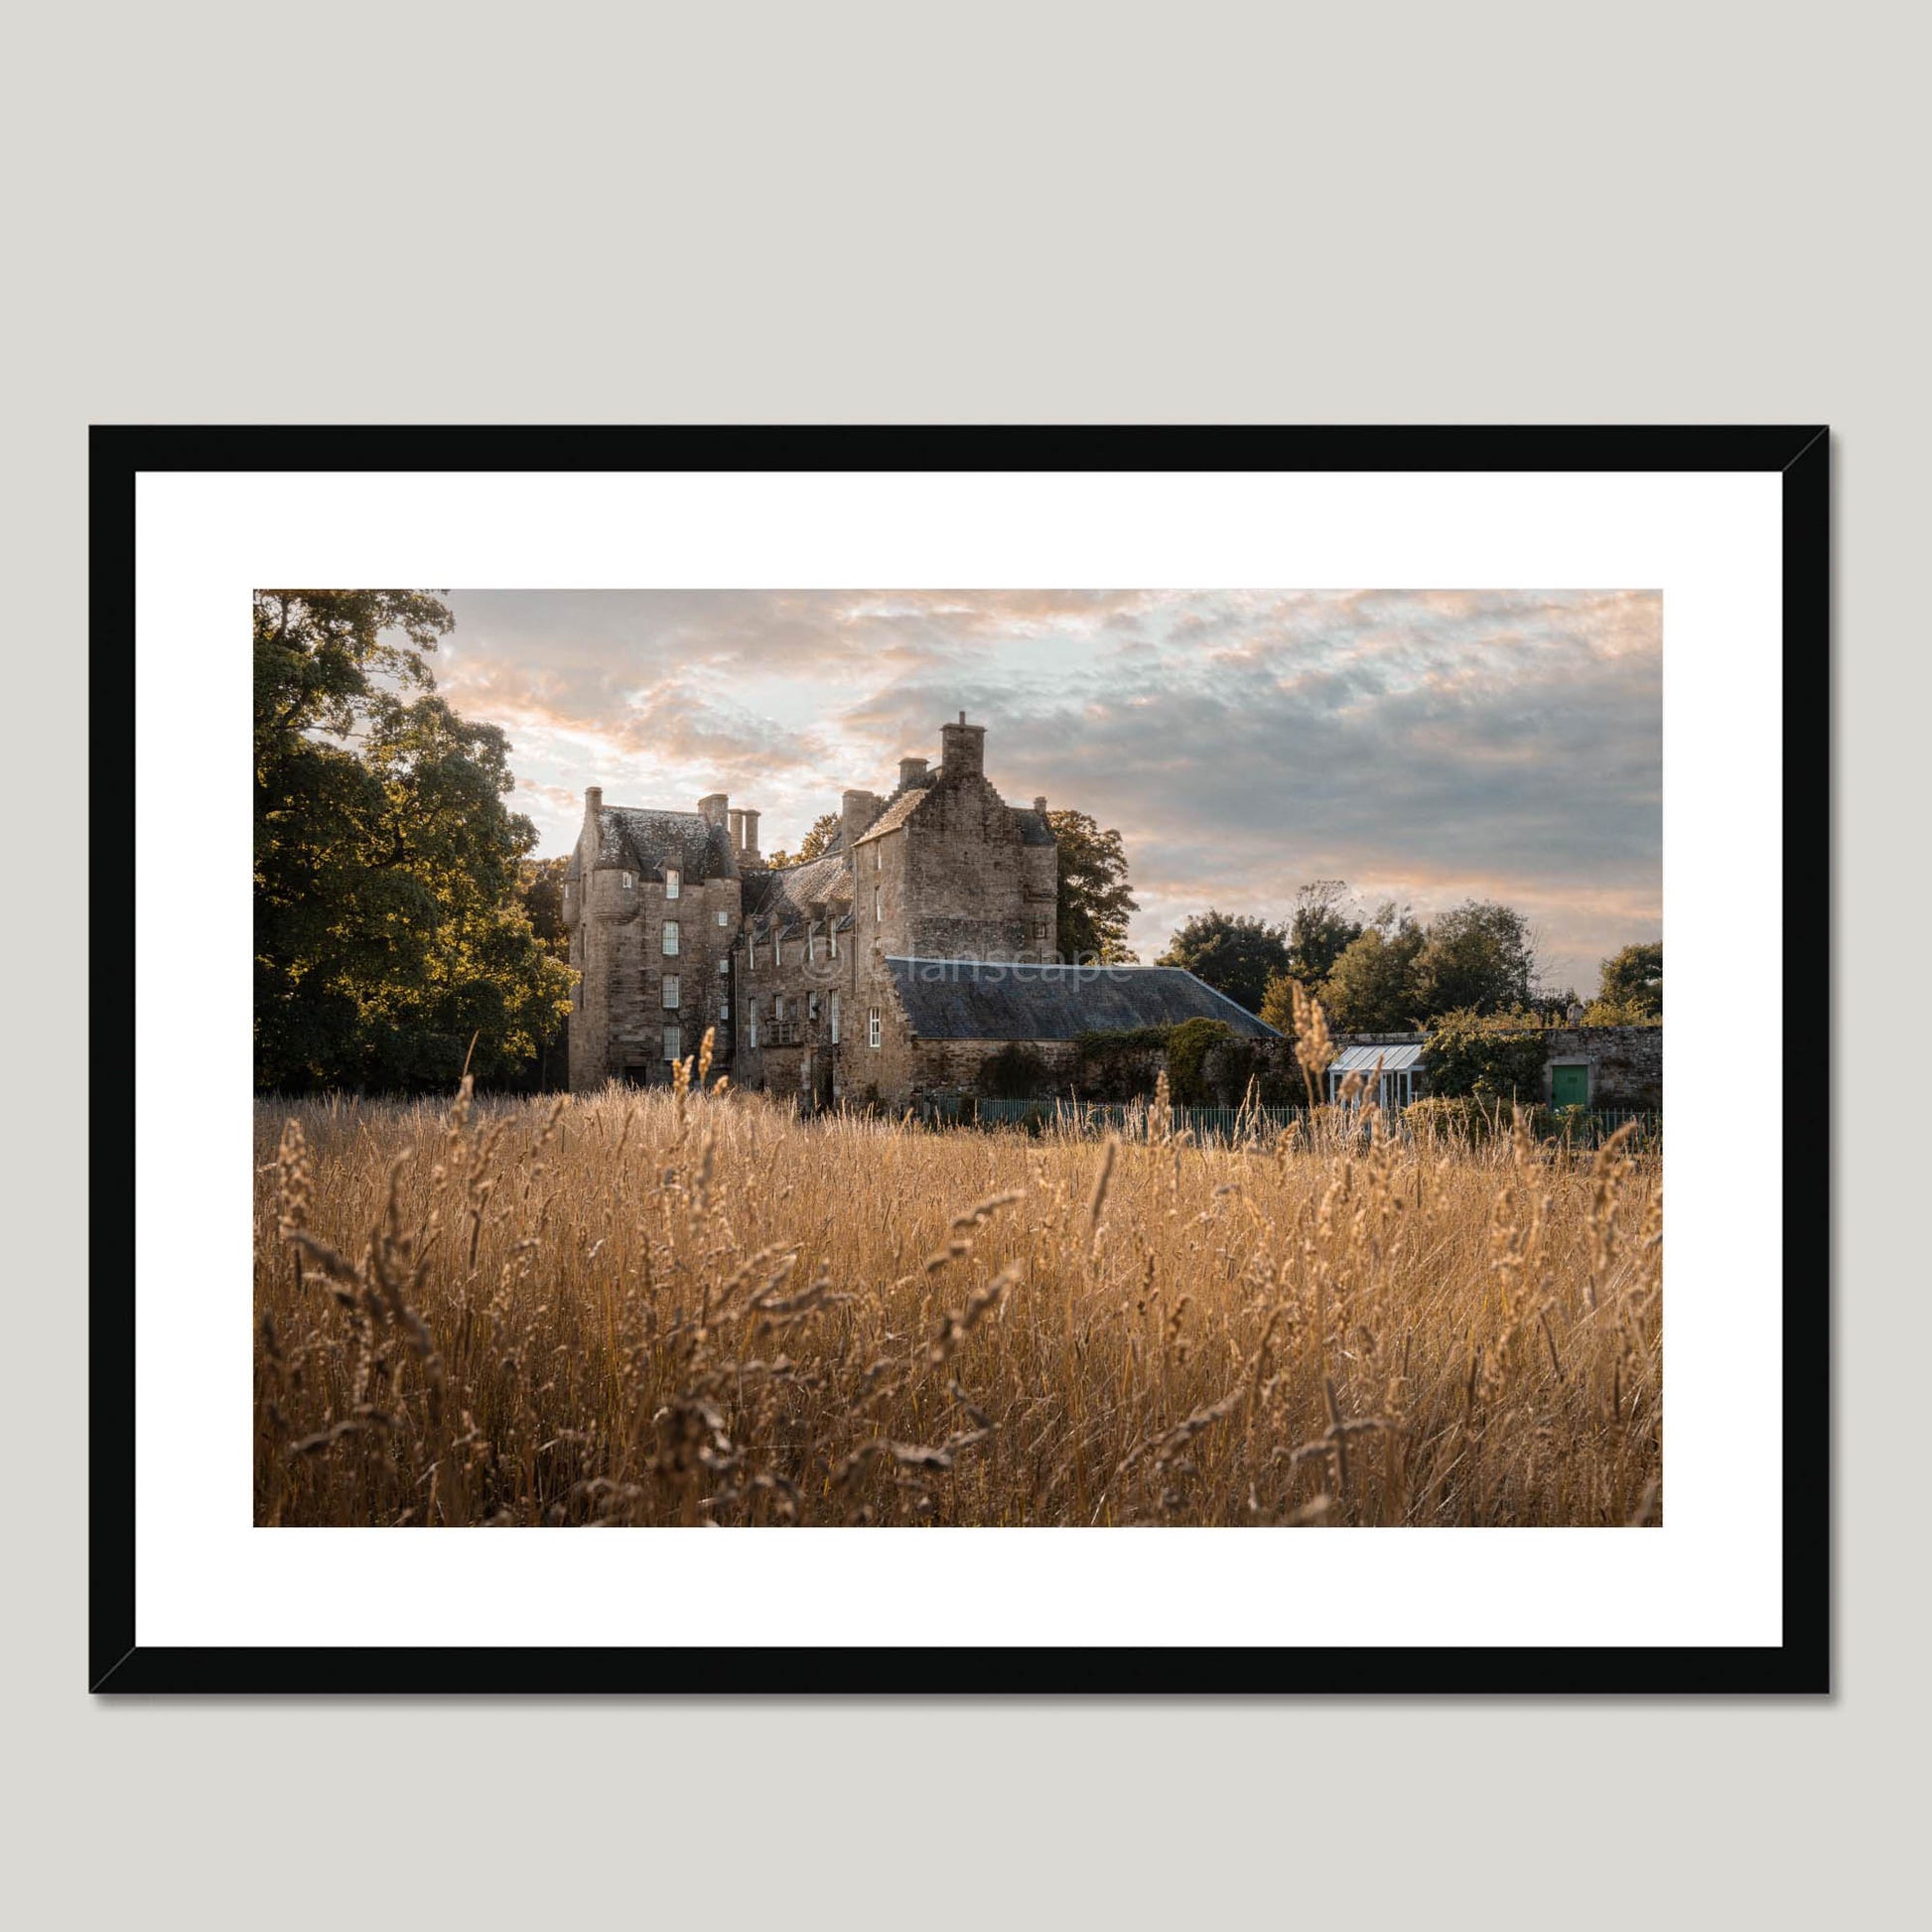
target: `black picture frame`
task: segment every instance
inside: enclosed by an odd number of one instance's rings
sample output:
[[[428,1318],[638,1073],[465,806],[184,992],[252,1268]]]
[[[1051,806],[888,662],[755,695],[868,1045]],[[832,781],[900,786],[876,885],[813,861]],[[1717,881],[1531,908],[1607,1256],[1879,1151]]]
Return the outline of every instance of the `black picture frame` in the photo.
[[[1825,1694],[1831,1689],[1830,1201],[1818,1174],[1826,1083],[1805,1082],[1803,1134],[1787,1111],[1784,1162],[1782,1643],[1774,1647],[1002,1649],[153,1647],[135,1643],[135,1236],[126,1192],[136,1154],[128,1083],[136,1000],[126,950],[95,945],[90,958],[90,1689],[98,1693],[928,1693],[941,1684],[1009,1694]],[[134,821],[135,497],[141,472],[1124,471],[1423,472],[1757,472],[1779,476],[1782,501],[1783,870],[1816,899],[1829,894],[1828,833],[1815,801],[1829,789],[1830,438],[1825,425],[1599,427],[94,427],[90,434],[90,896],[97,933],[126,901],[127,829]],[[1828,993],[1816,941],[1788,924],[1782,939],[1786,979],[1812,996],[1782,1019],[1785,1057],[1816,1069],[1814,1015]]]

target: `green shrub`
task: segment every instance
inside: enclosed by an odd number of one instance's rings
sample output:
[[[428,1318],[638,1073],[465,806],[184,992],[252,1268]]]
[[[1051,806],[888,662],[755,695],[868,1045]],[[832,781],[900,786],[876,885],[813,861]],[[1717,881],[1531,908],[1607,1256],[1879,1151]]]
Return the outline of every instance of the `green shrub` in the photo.
[[[981,1064],[977,1081],[977,1093],[986,1098],[1011,1099],[1031,1098],[1045,1089],[1049,1079],[1045,1063],[1035,1048],[1023,1042],[1009,1042]]]
[[[1469,1096],[1492,1103],[1516,1100],[1533,1105],[1541,1095],[1549,1042],[1533,1017],[1520,1014],[1481,1015],[1466,1009],[1444,1014],[1433,1023],[1423,1054],[1431,1095],[1449,1098]]]
[[[1197,1106],[1211,1104],[1203,1065],[1208,1053],[1217,1043],[1237,1037],[1228,1022],[1203,1017],[1186,1021],[1173,1029],[1167,1043],[1170,1090],[1175,1104]]]
[[[1074,1042],[1078,1056],[1076,1083],[1083,1097],[1105,1101],[1125,1101],[1144,1096],[1153,1090],[1159,1057],[1165,1055],[1173,1029],[1164,1027],[1112,1031],[1098,1030],[1080,1034]]]

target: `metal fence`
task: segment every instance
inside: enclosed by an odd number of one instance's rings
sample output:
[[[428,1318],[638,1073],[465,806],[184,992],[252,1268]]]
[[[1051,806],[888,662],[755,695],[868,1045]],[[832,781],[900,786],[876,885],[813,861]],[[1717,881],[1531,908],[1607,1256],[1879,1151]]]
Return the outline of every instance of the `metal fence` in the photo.
[[[1098,1138],[1112,1132],[1130,1140],[1147,1139],[1156,1109],[1147,1101],[1111,1104],[1035,1099],[961,1098],[950,1103],[931,1103],[921,1112],[933,1124],[977,1124],[988,1127],[1014,1127]],[[1635,1124],[1626,1145],[1633,1151],[1655,1152],[1662,1147],[1662,1115],[1659,1111],[1538,1108],[1531,1114],[1532,1128],[1539,1140],[1579,1149],[1594,1149],[1622,1126]],[[1279,1133],[1310,1118],[1305,1108],[1253,1105],[1168,1108],[1170,1134],[1189,1133],[1196,1142],[1227,1145],[1274,1139]],[[1468,1125],[1469,1138],[1487,1138],[1511,1132],[1512,1112],[1505,1108]],[[1398,1114],[1381,1117],[1384,1131],[1410,1140],[1416,1130]],[[1332,1131],[1344,1124],[1342,1115],[1324,1109],[1324,1123]],[[1427,1130],[1454,1135],[1457,1129],[1439,1125]]]

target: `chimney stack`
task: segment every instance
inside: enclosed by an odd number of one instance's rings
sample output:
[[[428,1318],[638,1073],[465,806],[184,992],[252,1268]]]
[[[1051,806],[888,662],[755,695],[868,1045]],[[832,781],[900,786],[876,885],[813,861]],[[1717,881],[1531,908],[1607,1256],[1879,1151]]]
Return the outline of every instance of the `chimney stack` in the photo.
[[[965,775],[982,776],[985,727],[968,725],[962,710],[957,723],[949,723],[942,727],[942,772],[947,779],[957,779]]]
[[[726,822],[729,809],[729,796],[724,793],[714,793],[699,799],[697,809],[699,814],[709,826],[718,826]]]
[[[1033,808],[1035,813],[1043,818],[1047,810],[1047,801],[1045,795],[1039,795],[1035,798]]]
[[[603,801],[602,787],[597,786],[588,786],[585,795],[586,816],[593,816],[601,810]]]
[[[921,757],[905,757],[898,761],[898,782],[901,789],[921,785],[925,782],[928,768],[927,759]]]
[[[761,865],[759,849],[759,823],[760,811],[748,808],[738,814],[744,827],[744,839],[740,850],[743,857],[754,866]]]
[[[848,789],[842,793],[841,835],[848,853],[879,815],[884,803],[876,795],[862,789]]]

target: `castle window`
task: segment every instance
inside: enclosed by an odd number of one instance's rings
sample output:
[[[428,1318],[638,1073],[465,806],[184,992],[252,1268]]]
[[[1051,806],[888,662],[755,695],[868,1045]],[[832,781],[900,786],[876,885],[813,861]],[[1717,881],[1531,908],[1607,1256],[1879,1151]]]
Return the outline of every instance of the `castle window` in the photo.
[[[815,963],[815,933],[808,930],[806,941],[806,964]]]
[[[868,1042],[870,1047],[879,1048],[882,1043],[882,1028],[881,1009],[872,1006],[869,1010],[868,1029]]]
[[[1043,943],[1048,935],[1048,922],[1043,919],[1036,919],[1034,923],[1034,936],[1036,943]]]
[[[730,1021],[730,1004],[728,999],[721,999],[719,1006],[719,1017],[721,1021]]]
[[[880,871],[883,867],[883,841],[875,842],[875,872]]]
[[[727,909],[721,908],[716,912],[716,923],[721,929],[729,925],[729,915]]]
[[[666,920],[663,927],[662,951],[665,956],[677,956],[680,950],[680,933],[678,920]]]
[[[774,994],[772,1018],[774,1026],[782,1024],[784,1019],[784,996]]]
[[[829,998],[829,1027],[831,1043],[836,1045],[840,1038],[840,995],[834,991]]]
[[[681,1028],[675,1024],[665,1025],[663,1032],[663,1057],[669,1061],[677,1061],[681,1056]]]
[[[629,891],[633,889],[633,876],[629,871],[620,873],[621,890]]]
[[[661,1006],[668,1011],[678,1009],[680,1005],[680,978],[675,975],[666,975],[661,982],[662,990]]]
[[[819,999],[817,993],[812,993],[807,996],[807,1019],[812,1022],[816,1022],[819,1017]]]
[[[838,958],[838,943],[837,930],[835,926],[829,929],[829,947],[830,957],[835,960]]]
[[[875,923],[881,923],[883,919],[882,903],[883,905],[882,889],[875,886]]]
[[[667,868],[664,877],[664,891],[666,899],[675,899],[680,897],[681,887],[681,874],[677,868]]]
[[[729,977],[730,967],[729,958],[721,958],[718,964],[718,973],[721,978]]]
[[[759,1025],[757,1007],[754,1002],[749,1014],[749,1035],[748,1043],[751,1049],[757,1049],[759,1042]]]
[[[755,971],[757,965],[757,942],[755,937],[748,939],[749,961],[749,967]]]

